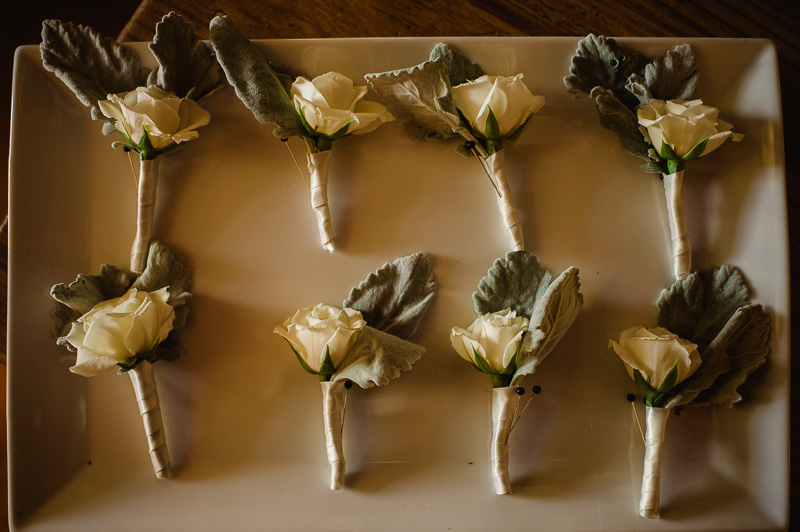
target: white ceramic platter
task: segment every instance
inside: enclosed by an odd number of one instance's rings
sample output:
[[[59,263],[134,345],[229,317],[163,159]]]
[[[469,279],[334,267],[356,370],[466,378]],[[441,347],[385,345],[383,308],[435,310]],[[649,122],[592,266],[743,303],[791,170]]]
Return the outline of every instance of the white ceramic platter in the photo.
[[[670,420],[664,452],[661,521],[647,521],[636,516],[643,447],[626,394],[639,392],[606,342],[634,324],[655,325],[655,297],[672,282],[663,187],[600,126],[592,102],[572,100],[561,82],[579,38],[455,38],[446,40],[493,74],[523,73],[533,92],[545,95],[547,104],[507,152],[509,176],[530,250],[554,273],[573,265],[580,268],[585,305],[571,332],[525,384],[543,387],[510,436],[512,495],[496,496],[491,489],[488,460],[490,382],[456,355],[449,343],[449,329],[474,320],[471,294],[493,261],[506,253],[508,242],[488,180],[476,162],[454,153],[454,143],[413,141],[396,121],[369,135],[344,139],[334,144],[329,190],[338,251],[332,255],[320,249],[308,193],[284,145],[250,115],[229,87],[207,104],[213,120],[185,150],[163,157],[155,233],[192,268],[194,297],[181,360],[156,366],[175,478],[163,482],[154,478],[130,381],[113,373],[89,380],[69,373],[70,355],[52,339],[50,286],[97,270],[102,262],[127,266],[135,219],[135,187],[128,160],[59,80],[42,68],[37,46],[19,48],[15,68],[12,125],[10,214],[9,431],[11,514],[15,531],[410,530],[778,530],[787,527],[789,347],[788,269],[783,146],[776,53],[765,40],[626,39],[622,42],[654,58],[682,41],[695,46],[702,78],[698,94],[747,137],[689,165],[685,186],[696,268],[735,264],[746,274],[754,299],[773,316],[770,362],[744,386],[745,401],[732,409],[696,408]],[[428,349],[414,369],[386,387],[350,391],[343,435],[349,474],[343,491],[329,491],[319,386],[271,329],[299,308],[325,302],[338,305],[361,280],[389,260],[418,251],[431,255],[440,291],[414,340]],[[268,58],[314,75],[335,69],[351,77],[411,66],[425,60],[436,38],[260,41],[257,46]],[[134,48],[153,63],[143,43]]]

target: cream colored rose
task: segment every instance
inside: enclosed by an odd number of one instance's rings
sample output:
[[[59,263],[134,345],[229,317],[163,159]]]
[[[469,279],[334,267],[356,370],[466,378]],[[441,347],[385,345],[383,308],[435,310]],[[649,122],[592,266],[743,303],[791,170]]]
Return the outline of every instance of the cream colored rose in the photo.
[[[718,119],[718,109],[702,104],[702,100],[685,101],[677,99],[668,101],[653,99],[645,106],[640,107],[637,111],[638,121],[646,132],[646,137],[660,155],[665,159],[692,160],[705,155],[716,149],[729,138],[737,142],[744,138],[742,134],[733,133],[731,124]]]
[[[498,312],[486,314],[477,318],[467,329],[455,327],[451,330],[450,338],[453,347],[461,357],[469,361],[482,371],[499,374],[512,372],[515,367],[510,367],[520,347],[524,334],[528,328],[529,322],[527,318],[516,315],[515,311],[508,309]]]
[[[521,126],[525,124],[533,114],[540,110],[545,104],[545,96],[533,95],[522,80],[522,73],[509,77],[484,75],[474,80],[451,88],[455,105],[469,122],[473,130],[492,140],[513,136]],[[495,119],[497,128],[493,125],[491,116]]]
[[[129,363],[137,355],[145,354],[151,351],[169,335],[175,315],[173,307],[167,303],[169,295],[166,287],[157,291],[148,292],[131,289],[121,297],[100,302],[75,322],[66,337],[67,342],[77,349],[77,363],[69,369],[74,373],[85,376],[93,376],[114,369],[118,363]]]
[[[630,376],[636,381],[634,371],[638,370],[643,378],[650,387],[661,392],[667,391],[693,374],[702,362],[696,344],[681,338],[664,328],[658,327],[650,329],[637,326],[621,332],[619,344],[610,339],[609,344],[623,361]],[[667,389],[659,389],[662,385],[674,366],[676,370],[676,379]]]
[[[395,119],[382,103],[362,100],[368,90],[366,86],[354,86],[351,79],[339,73],[330,72],[309,80],[300,76],[292,85],[291,92],[296,110],[301,114],[306,126],[312,134],[337,138],[350,134],[361,134],[375,130],[383,123]]]
[[[329,376],[338,366],[355,343],[366,324],[359,311],[348,308],[343,309],[323,304],[298,310],[292,317],[275,327],[273,332],[285,338],[306,368],[311,372]],[[325,365],[326,355],[330,357],[330,365]]]
[[[152,146],[156,151],[160,151],[172,145],[192,140],[198,137],[198,132],[194,130],[209,123],[211,115],[190,98],[180,98],[173,93],[152,85],[147,87],[140,87],[133,91],[118,95],[109,94],[107,100],[98,102],[100,109],[105,116],[114,120],[115,128],[127,136],[137,146],[141,144],[145,130]]]

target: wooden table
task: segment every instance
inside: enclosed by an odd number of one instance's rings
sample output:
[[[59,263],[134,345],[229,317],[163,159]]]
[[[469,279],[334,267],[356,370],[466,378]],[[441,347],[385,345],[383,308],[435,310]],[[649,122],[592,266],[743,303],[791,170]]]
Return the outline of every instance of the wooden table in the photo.
[[[793,147],[799,136],[800,112],[790,97],[799,92],[800,80],[800,7],[789,1],[710,0],[705,2],[682,2],[671,0],[658,2],[630,1],[625,6],[600,0],[564,0],[537,2],[518,0],[430,0],[426,2],[392,2],[384,0],[211,0],[201,2],[190,0],[144,0],[119,37],[119,41],[151,41],[157,21],[170,11],[179,12],[193,24],[199,35],[208,38],[208,22],[217,14],[225,13],[251,38],[401,37],[408,36],[583,36],[590,32],[610,36],[770,38],[775,43],[779,58],[785,135],[791,267],[792,277],[797,279],[800,244],[798,153]],[[792,408],[792,450],[796,452],[800,439],[800,410]],[[791,501],[800,499],[796,460],[792,461]],[[800,405],[799,379],[793,378],[792,406]],[[792,322],[792,350],[797,351],[799,336],[795,318]],[[797,288],[792,288],[791,300],[794,307],[799,301]],[[800,364],[791,370],[794,378],[800,371]]]

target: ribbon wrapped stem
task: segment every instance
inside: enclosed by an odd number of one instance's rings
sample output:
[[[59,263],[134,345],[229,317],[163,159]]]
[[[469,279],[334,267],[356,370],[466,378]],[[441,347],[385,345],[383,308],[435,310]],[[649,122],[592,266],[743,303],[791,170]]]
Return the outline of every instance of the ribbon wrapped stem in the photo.
[[[145,360],[127,372],[132,382],[147,438],[149,450],[155,473],[158,479],[168,478],[171,476],[170,460],[165,436],[157,387],[152,364]]]
[[[151,239],[156,205],[159,165],[159,159],[140,160],[138,187],[137,232],[132,246],[130,267],[132,271],[139,273],[143,271],[146,263],[148,250]]]
[[[328,175],[328,166],[331,150],[316,152],[309,152],[307,156],[311,196],[311,205],[316,215],[321,244],[323,248],[330,252],[334,252],[333,232],[328,201],[327,189]]]
[[[665,432],[666,423],[671,409],[646,406],[646,422],[645,451],[639,507],[639,514],[643,517],[650,519],[659,519],[659,499],[660,487],[661,455]]]
[[[524,249],[524,237],[521,223],[511,193],[508,183],[505,167],[505,159],[503,150],[499,150],[491,155],[486,160],[487,168],[491,174],[497,193],[497,202],[499,210],[506,228],[509,234],[513,251],[519,251]]]
[[[672,246],[673,270],[676,279],[682,279],[690,273],[691,267],[691,246],[689,241],[682,190],[682,185],[684,170],[670,174],[664,175],[663,179]]]
[[[323,406],[323,418],[327,455],[331,470],[330,490],[340,490],[344,485],[345,469],[346,464],[343,453],[342,438],[343,411],[346,391],[344,379],[336,382],[327,381],[321,383]]]
[[[513,420],[519,401],[519,396],[516,392],[516,386],[510,386],[499,388],[493,388],[491,413],[492,421],[492,431],[490,449],[491,475],[496,494],[500,495],[510,493],[511,489],[508,470],[509,458],[509,449],[508,442]]]

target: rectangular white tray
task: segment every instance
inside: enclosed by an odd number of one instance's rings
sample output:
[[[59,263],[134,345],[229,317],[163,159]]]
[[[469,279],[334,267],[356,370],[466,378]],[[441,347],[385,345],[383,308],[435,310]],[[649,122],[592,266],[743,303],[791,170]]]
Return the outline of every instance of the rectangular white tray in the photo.
[[[135,187],[128,160],[59,80],[42,68],[37,46],[19,48],[15,64],[10,172],[9,454],[12,527],[24,531],[110,530],[466,530],[779,530],[787,527],[788,481],[789,303],[784,161],[776,53],[766,40],[621,39],[652,58],[685,41],[696,49],[701,77],[698,94],[746,138],[688,166],[685,189],[696,268],[732,263],[746,274],[754,299],[773,316],[770,360],[743,388],[744,401],[731,409],[689,409],[668,422],[662,478],[662,520],[653,523],[635,515],[644,449],[626,394],[638,392],[606,342],[628,326],[656,324],[656,296],[672,283],[663,188],[657,177],[639,171],[640,161],[623,152],[612,134],[599,126],[593,103],[573,100],[561,84],[579,38],[447,38],[491,74],[522,74],[532,90],[548,100],[519,140],[506,147],[509,178],[531,251],[554,273],[572,265],[580,267],[585,306],[569,334],[525,385],[542,387],[510,437],[512,495],[495,496],[491,489],[488,460],[490,382],[451,350],[449,328],[474,320],[471,295],[492,262],[506,252],[508,243],[488,180],[476,162],[456,155],[453,142],[413,142],[396,121],[369,135],[343,139],[334,144],[329,190],[338,251],[331,255],[320,248],[307,192],[285,147],[245,109],[230,87],[210,100],[211,122],[185,150],[163,157],[155,233],[192,268],[194,297],[181,360],[156,366],[175,479],[155,480],[129,380],[113,373],[88,380],[69,373],[70,354],[52,341],[49,287],[109,263],[126,266],[135,220]],[[325,302],[338,305],[365,276],[393,258],[421,250],[431,255],[440,291],[414,340],[428,349],[414,369],[386,387],[350,391],[344,433],[348,473],[346,490],[328,490],[319,386],[271,329],[299,308]],[[315,76],[334,69],[358,80],[366,73],[410,67],[426,59],[437,38],[258,41],[265,56]],[[153,64],[144,43],[133,46]]]

